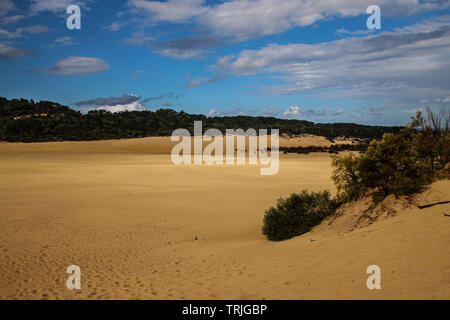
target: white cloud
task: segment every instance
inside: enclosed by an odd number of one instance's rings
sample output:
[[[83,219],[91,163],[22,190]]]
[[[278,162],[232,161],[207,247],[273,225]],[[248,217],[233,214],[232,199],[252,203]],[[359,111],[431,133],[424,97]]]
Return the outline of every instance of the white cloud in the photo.
[[[80,1],[66,0],[31,0],[30,10],[32,15],[45,11],[50,11],[54,13],[58,13],[65,14],[66,12],[67,7],[74,4],[79,5],[81,5]]]
[[[203,8],[204,0],[170,0],[166,2],[139,0],[128,0],[128,5],[140,12],[144,11],[150,15],[153,21],[178,22],[184,22],[192,18],[200,15],[204,13],[208,10],[205,6]]]
[[[49,32],[50,30],[48,27],[40,25],[31,25],[31,26],[19,28],[17,30],[18,33],[39,34]]]
[[[344,109],[332,110],[328,109],[316,110],[313,109],[305,110],[300,109],[298,106],[290,106],[284,113],[283,115],[289,117],[299,117],[299,116],[303,117],[312,118],[330,116],[338,116],[344,114]]]
[[[68,36],[64,36],[66,37],[61,37],[54,40],[55,43],[60,46],[76,45],[78,43],[74,41],[74,39]]]
[[[295,116],[300,115],[300,108],[297,106],[292,106],[288,108],[284,113],[285,116]]]
[[[101,106],[97,108],[89,109],[90,110],[103,110],[108,111],[114,113],[129,111],[143,111],[146,109],[138,102],[140,101],[136,101],[129,104],[125,104],[121,105],[122,104],[111,106]]]
[[[0,58],[16,58],[24,55],[28,55],[34,53],[30,50],[20,49],[12,47],[2,44],[0,44]]]
[[[262,88],[269,91],[286,95],[298,93],[320,93],[321,98],[384,98],[406,103],[419,101],[424,96],[442,98],[447,97],[450,90],[450,18],[433,25],[429,31],[422,31],[421,25],[416,25],[417,28],[406,28],[392,32],[386,32],[359,38],[351,38],[313,44],[271,44],[258,50],[243,50],[236,56],[227,56],[218,60],[217,66],[231,73],[239,75],[252,74],[268,74],[284,80],[287,84]]]
[[[25,27],[21,27],[12,32],[2,29],[0,29],[0,39],[2,38],[6,38],[10,39],[15,38],[19,38],[24,36],[24,34],[39,34],[49,32],[50,30],[48,27],[40,25],[30,25],[32,26]]]
[[[88,57],[68,57],[68,58],[61,60],[56,65],[49,69],[36,70],[39,72],[61,75],[80,75],[95,74],[103,72],[109,69],[108,64],[104,60],[96,58]]]
[[[204,50],[186,49],[167,48],[163,49],[159,49],[154,51],[163,56],[178,59],[183,59],[181,60],[195,58],[201,55],[203,51]]]
[[[141,0],[129,0],[128,4],[137,14],[147,13],[153,22],[160,22],[183,23],[192,21],[218,34],[241,40],[273,34],[277,34],[298,26],[302,27],[311,25],[319,21],[333,17],[350,17],[365,14],[368,6],[373,4],[373,0],[302,0],[235,0],[213,3],[202,0],[170,0],[165,2]],[[388,16],[409,15],[424,11],[449,8],[449,1],[421,0],[378,0],[377,4],[382,7],[382,14]]]
[[[221,111],[220,109],[216,109],[214,108],[210,110],[207,114],[207,116],[212,117],[220,116],[221,115]]]

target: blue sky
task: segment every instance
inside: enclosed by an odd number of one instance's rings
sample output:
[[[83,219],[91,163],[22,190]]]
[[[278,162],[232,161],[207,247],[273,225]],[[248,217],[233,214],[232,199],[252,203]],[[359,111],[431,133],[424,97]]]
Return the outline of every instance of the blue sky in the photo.
[[[0,0],[0,96],[55,101],[83,111],[98,108],[116,111],[168,108],[209,115],[262,115],[322,122],[349,122],[390,125],[406,124],[412,114],[428,105],[434,108],[450,106],[450,2],[438,0],[344,0],[235,0],[221,1],[187,0],[154,1],[140,0],[87,0],[83,1],[61,0]],[[81,30],[69,30],[66,26],[66,7],[76,3],[81,9]],[[366,8],[374,3],[381,8],[381,30],[368,30]]]

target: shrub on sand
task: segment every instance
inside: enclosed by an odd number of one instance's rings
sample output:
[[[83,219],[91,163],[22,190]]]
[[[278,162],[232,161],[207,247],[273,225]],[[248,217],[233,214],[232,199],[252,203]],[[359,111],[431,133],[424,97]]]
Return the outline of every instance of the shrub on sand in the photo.
[[[328,191],[314,192],[310,193],[304,189],[300,194],[292,194],[286,198],[280,198],[276,206],[268,209],[265,213],[262,230],[264,235],[271,241],[279,241],[288,239],[300,235],[309,231],[314,226],[319,224],[323,219],[335,212],[338,206],[337,201],[333,199]]]

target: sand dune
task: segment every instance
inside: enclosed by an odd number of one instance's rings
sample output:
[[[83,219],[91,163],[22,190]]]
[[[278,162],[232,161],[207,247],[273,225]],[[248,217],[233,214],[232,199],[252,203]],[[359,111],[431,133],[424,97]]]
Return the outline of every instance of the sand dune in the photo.
[[[170,137],[146,137],[148,138],[126,139],[119,140],[85,141],[73,141],[34,143],[5,143],[0,142],[0,152],[14,153],[19,152],[51,152],[74,153],[89,153],[93,152],[98,153],[139,153],[162,154],[170,154],[173,147],[179,142],[172,142]],[[296,136],[290,136],[281,135],[279,141],[280,147],[294,147],[299,146],[303,147],[314,146],[322,146],[326,147],[335,144],[354,144],[352,139],[338,138],[331,142],[324,137],[305,134]],[[204,142],[205,146],[210,142]],[[270,147],[270,136],[268,145]],[[248,145],[248,138],[245,143]]]
[[[281,155],[280,172],[273,176],[259,176],[259,166],[174,166],[167,151],[167,138],[151,138],[155,146],[148,147],[148,139],[95,142],[74,142],[31,144],[0,144],[0,299],[316,299],[395,299],[450,299],[450,219],[442,213],[450,211],[449,203],[420,210],[413,203],[404,208],[390,198],[396,211],[366,224],[354,224],[359,208],[352,208],[347,215],[327,221],[309,233],[291,240],[278,243],[269,242],[260,234],[264,210],[275,203],[277,198],[307,188],[311,190],[334,189],[330,176],[330,159],[327,154]],[[449,196],[450,181],[440,181],[415,201],[433,201]],[[83,289],[71,291],[66,288],[66,268],[73,264],[81,266]],[[366,288],[366,267],[373,264],[380,265],[382,274],[382,289],[371,291]]]

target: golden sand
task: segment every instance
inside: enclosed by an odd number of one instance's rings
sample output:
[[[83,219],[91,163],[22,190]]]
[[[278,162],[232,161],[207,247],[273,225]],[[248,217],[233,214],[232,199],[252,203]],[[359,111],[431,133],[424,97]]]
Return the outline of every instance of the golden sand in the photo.
[[[259,166],[176,166],[171,163],[167,138],[146,138],[133,140],[28,144],[0,144],[0,299],[349,299],[450,299],[450,218],[443,215],[450,212],[448,203],[420,210],[413,206],[399,209],[397,214],[357,228],[348,228],[353,220],[328,220],[309,233],[291,240],[277,243],[266,241],[261,232],[264,210],[276,203],[277,198],[307,188],[311,190],[334,189],[330,176],[330,159],[328,154],[281,155],[279,174],[272,176],[259,176]],[[381,266],[382,290],[368,290],[366,286],[366,267],[373,264]],[[81,290],[67,290],[66,285],[66,268],[74,264],[81,267]],[[448,197],[450,186],[448,180],[432,185],[443,198]],[[358,215],[357,208],[350,214]]]

